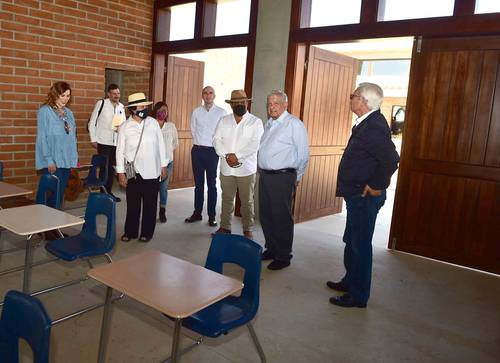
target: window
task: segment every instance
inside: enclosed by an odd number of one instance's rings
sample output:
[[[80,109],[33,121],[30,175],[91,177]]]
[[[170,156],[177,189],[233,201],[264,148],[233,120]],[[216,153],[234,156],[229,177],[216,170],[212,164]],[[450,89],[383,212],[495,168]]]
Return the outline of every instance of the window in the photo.
[[[219,36],[235,34],[248,33],[249,29],[250,10],[251,0],[218,0],[216,7],[216,15],[215,36]]]
[[[410,59],[403,60],[363,60],[361,66],[361,70],[360,75],[365,76],[400,76],[407,77],[409,73],[410,67]]]
[[[193,39],[194,37],[195,18],[196,8],[196,2],[174,6],[163,9],[159,9],[157,15],[157,26],[156,33],[157,41],[171,41],[185,39]]]
[[[500,12],[500,1],[498,0],[476,0],[475,9],[475,14],[492,13],[496,12]]]
[[[335,25],[352,24],[359,23],[361,10],[361,0],[311,0],[311,7],[310,22],[304,21],[303,19],[303,23],[307,24],[311,27],[331,26]]]
[[[454,9],[454,0],[422,0],[418,1],[410,0],[380,0],[378,18],[379,21],[386,21],[408,19],[425,18],[447,16],[452,16]]]

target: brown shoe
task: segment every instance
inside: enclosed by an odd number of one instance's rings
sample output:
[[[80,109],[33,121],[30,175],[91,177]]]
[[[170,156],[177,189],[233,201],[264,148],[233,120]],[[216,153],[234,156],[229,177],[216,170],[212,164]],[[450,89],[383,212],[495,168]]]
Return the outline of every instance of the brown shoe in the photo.
[[[222,227],[221,227],[210,235],[213,237],[216,234],[231,234],[231,230],[226,229]]]
[[[202,220],[202,215],[200,213],[194,212],[193,213],[190,217],[185,219],[185,223],[191,223]]]
[[[245,238],[246,237],[248,239],[253,240],[253,235],[252,231],[244,231],[243,233]]]

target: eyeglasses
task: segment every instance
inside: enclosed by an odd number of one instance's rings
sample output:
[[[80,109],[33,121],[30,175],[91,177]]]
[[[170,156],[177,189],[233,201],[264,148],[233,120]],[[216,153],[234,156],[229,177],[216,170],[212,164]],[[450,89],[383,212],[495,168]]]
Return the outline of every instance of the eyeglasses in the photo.
[[[361,98],[361,96],[356,94],[350,94],[350,98],[351,100],[356,97],[357,98]]]
[[[66,134],[69,135],[70,129],[70,127],[67,121],[65,119],[64,121],[64,129]]]

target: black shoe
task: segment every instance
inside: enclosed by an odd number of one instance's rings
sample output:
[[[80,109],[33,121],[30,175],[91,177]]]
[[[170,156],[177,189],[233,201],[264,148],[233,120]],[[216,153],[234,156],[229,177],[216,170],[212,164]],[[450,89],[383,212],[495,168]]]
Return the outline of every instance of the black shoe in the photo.
[[[274,254],[269,251],[271,250],[267,249],[262,253],[261,258],[261,260],[265,261],[268,260],[273,260],[274,258]]]
[[[165,209],[166,208],[160,207],[159,216],[160,223],[166,223],[167,221]]]
[[[340,281],[340,282],[327,281],[326,286],[336,291],[343,292],[348,292],[348,289],[344,282]]]
[[[202,220],[202,215],[199,213],[193,212],[193,213],[190,217],[185,219],[185,223],[191,223]]]
[[[121,202],[121,198],[118,197],[111,193],[108,193],[108,195],[110,195],[115,201],[115,202],[119,203],[117,202]]]
[[[216,222],[215,218],[210,217],[208,223],[208,225],[212,227],[216,227],[217,226],[217,222]]]
[[[332,297],[329,299],[330,303],[341,307],[353,307],[366,308],[367,304],[356,301],[350,294],[347,293],[341,296],[336,296]]]
[[[290,261],[273,260],[267,267],[270,270],[280,270],[289,266],[290,265]]]

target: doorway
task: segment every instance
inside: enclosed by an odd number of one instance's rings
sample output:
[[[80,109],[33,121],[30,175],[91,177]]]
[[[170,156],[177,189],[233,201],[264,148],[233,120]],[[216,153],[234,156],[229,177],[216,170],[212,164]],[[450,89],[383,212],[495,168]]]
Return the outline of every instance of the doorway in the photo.
[[[314,45],[309,48],[306,76],[303,97],[302,117],[308,129],[311,152],[311,163],[303,184],[298,193],[298,203],[295,212],[305,220],[335,213],[345,217],[346,213],[343,199],[330,196],[335,190],[338,165],[344,148],[347,143],[355,116],[349,109],[349,95],[356,86],[363,82],[371,82],[380,85],[384,92],[384,99],[381,109],[391,128],[393,141],[400,155],[404,131],[404,118],[406,106],[413,41],[412,37],[373,39],[344,43]],[[387,200],[378,217],[373,241],[374,245],[387,247],[389,237],[397,177],[396,171],[387,192]],[[330,204],[318,206],[317,202]]]

